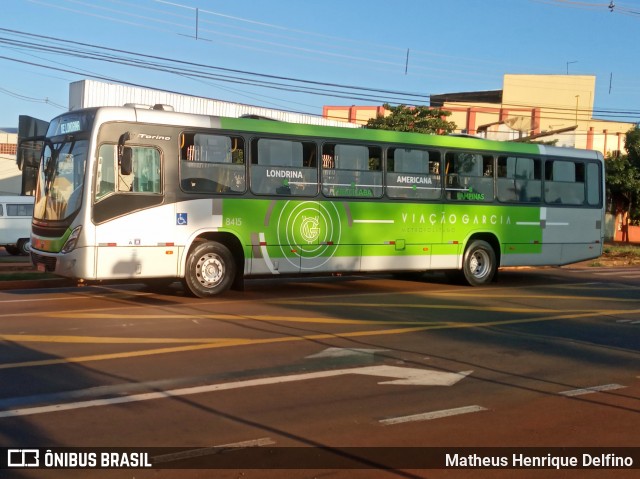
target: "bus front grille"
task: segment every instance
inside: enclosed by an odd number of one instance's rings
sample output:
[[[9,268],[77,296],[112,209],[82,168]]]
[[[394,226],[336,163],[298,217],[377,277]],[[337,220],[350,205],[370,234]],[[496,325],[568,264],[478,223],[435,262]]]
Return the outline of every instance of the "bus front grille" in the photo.
[[[54,272],[56,265],[56,257],[48,257],[37,254],[32,251],[31,256],[32,262],[37,269],[39,264],[44,266],[44,270],[47,272]]]

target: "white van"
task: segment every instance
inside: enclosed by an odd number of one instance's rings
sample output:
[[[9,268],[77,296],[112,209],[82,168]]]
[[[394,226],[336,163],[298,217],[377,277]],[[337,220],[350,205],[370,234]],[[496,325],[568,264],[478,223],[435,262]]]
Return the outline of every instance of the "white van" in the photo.
[[[34,205],[34,196],[0,196],[0,246],[4,246],[5,250],[12,255],[29,255],[30,251],[30,245],[31,227]]]

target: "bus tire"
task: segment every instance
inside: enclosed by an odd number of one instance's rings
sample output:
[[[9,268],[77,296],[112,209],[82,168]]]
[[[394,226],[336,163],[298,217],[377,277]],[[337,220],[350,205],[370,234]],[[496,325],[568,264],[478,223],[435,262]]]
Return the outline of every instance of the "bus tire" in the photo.
[[[463,257],[462,272],[467,283],[472,286],[484,285],[490,283],[495,275],[497,270],[497,266],[496,255],[491,245],[483,240],[474,240],[468,246]]]
[[[29,239],[24,238],[17,241],[17,248],[19,252],[20,255],[26,256],[30,255],[31,247],[31,243]]]
[[[20,254],[20,250],[14,245],[4,245],[6,252],[10,254],[11,255],[16,256]]]
[[[187,288],[190,293],[197,297],[204,298],[211,297],[222,293],[228,289],[232,284],[235,278],[237,268],[232,255],[228,248],[221,243],[209,241],[200,244],[194,248],[189,255],[186,265],[185,283]]]

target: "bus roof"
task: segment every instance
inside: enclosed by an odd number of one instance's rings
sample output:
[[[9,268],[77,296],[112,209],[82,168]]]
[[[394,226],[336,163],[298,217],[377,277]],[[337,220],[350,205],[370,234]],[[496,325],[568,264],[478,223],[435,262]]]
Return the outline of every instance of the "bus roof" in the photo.
[[[222,117],[149,109],[131,105],[123,107],[96,107],[84,110],[75,110],[66,114],[80,114],[84,111],[96,112],[96,119],[102,122],[111,121],[129,121],[198,128],[215,128],[229,131],[322,138],[326,138],[367,142],[368,141],[396,144],[412,145],[439,148],[465,148],[473,150],[534,155],[546,155],[590,159],[602,159],[601,153],[594,150],[583,150],[572,148],[550,146],[538,144],[490,140],[468,136],[450,135],[434,135],[362,128],[348,128],[291,123],[276,121],[267,121],[259,119]]]

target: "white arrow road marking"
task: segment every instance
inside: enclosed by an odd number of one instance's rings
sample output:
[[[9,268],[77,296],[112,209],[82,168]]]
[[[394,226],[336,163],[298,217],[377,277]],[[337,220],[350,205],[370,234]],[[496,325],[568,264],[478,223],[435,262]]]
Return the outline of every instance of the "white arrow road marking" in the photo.
[[[451,386],[470,374],[474,371],[466,371],[458,373],[450,373],[431,370],[380,365],[367,368],[361,368],[356,374],[396,378],[397,380],[381,382],[377,384],[392,385],[438,386]]]
[[[313,379],[327,378],[353,374],[391,378],[396,380],[383,382],[378,384],[395,384],[429,386],[451,386],[473,372],[467,371],[459,373],[450,373],[431,370],[380,365],[374,366],[351,368],[255,379],[160,391],[109,398],[16,409],[4,411],[0,411],[0,418],[24,416],[92,407],[104,406],[183,396],[252,387],[288,383]]]

